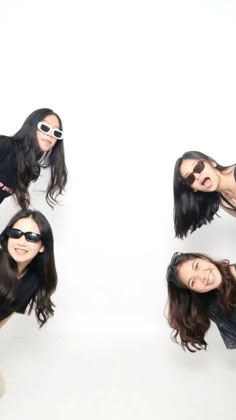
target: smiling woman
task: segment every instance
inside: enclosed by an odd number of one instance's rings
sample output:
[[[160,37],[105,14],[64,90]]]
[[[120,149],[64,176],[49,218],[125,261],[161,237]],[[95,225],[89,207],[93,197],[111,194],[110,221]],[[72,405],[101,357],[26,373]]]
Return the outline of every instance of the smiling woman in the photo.
[[[13,137],[0,135],[0,203],[7,197],[13,194],[19,206],[23,209],[27,208],[30,203],[30,196],[28,190],[30,182],[37,180],[40,174],[41,168],[50,168],[51,174],[46,194],[47,203],[52,207],[56,204],[58,195],[62,194],[65,188],[67,181],[67,170],[65,162],[64,149],[64,138],[61,119],[54,111],[48,108],[41,108],[31,113],[27,118],[18,132]]]
[[[218,164],[215,160],[200,152],[196,151],[190,151],[183,154],[183,156],[176,161],[174,172],[174,180],[173,184],[174,194],[174,225],[176,236],[181,238],[201,227],[202,225],[212,221],[217,213],[219,206],[233,216],[236,216],[236,165],[224,166]]]
[[[176,252],[172,257],[166,274],[168,293],[167,318],[169,325],[173,328],[172,339],[177,343],[180,338],[180,343],[183,348],[192,351],[206,349],[207,345],[205,339],[205,335],[210,326],[210,320],[216,323],[226,347],[230,349],[236,348],[236,271],[234,263],[231,265],[227,259],[219,261],[214,260],[208,256],[200,253],[182,253]]]
[[[55,291],[57,283],[57,276],[54,258],[53,240],[53,236],[51,228],[46,218],[38,211],[28,210],[20,210],[10,221],[0,236],[0,326],[4,324],[14,312],[24,313],[29,306],[28,314],[34,309],[38,323],[41,327],[47,322],[48,318],[54,314],[54,305],[51,300],[51,295]]]

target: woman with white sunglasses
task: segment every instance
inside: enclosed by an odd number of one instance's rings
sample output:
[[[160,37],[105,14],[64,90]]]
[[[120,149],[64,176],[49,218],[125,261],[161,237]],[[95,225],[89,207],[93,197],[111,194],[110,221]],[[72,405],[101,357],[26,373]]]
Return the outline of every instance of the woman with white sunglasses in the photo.
[[[67,182],[67,170],[65,162],[63,134],[62,122],[60,118],[53,110],[46,108],[41,108],[31,113],[27,118],[18,132],[12,136],[0,135],[0,203],[7,197],[13,194],[20,208],[25,209],[29,206],[30,202],[29,186],[32,181],[36,181],[40,174],[41,168],[50,168],[51,174],[46,193],[46,201],[52,208],[57,202],[57,197],[64,192],[65,186]]]
[[[57,284],[57,275],[54,257],[54,249],[53,234],[49,223],[42,213],[28,209],[26,210],[21,210],[16,214],[12,218],[0,236],[0,328],[5,324],[14,313],[25,313],[27,309],[29,314],[34,310],[39,326],[42,327],[54,313],[54,305],[50,297],[55,291]],[[0,397],[4,393],[5,387],[4,380],[0,372]]]
[[[215,160],[200,152],[196,151],[190,151],[183,154],[176,162],[174,172],[174,180],[173,184],[174,194],[174,224],[176,236],[182,238],[190,232],[191,233],[203,225],[211,222],[218,211],[220,206],[232,216],[236,216],[236,165],[224,166],[218,164]]]

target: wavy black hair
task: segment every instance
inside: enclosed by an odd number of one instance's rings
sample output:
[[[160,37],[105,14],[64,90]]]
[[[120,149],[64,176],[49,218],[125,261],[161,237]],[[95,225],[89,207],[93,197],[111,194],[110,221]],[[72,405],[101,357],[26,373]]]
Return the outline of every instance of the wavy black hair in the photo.
[[[205,336],[210,326],[209,309],[209,301],[213,298],[222,310],[227,313],[231,312],[236,305],[236,296],[235,279],[231,272],[229,260],[226,259],[218,261],[214,260],[207,255],[200,253],[175,253],[172,258],[167,270],[166,276],[168,293],[167,314],[167,319],[170,326],[173,330],[171,334],[172,340],[191,352],[207,348],[207,344]],[[204,293],[198,293],[186,287],[181,281],[178,270],[181,265],[186,261],[191,260],[196,258],[206,259],[216,266],[222,275],[222,283],[220,288]]]
[[[57,284],[57,275],[54,257],[54,245],[53,234],[49,223],[43,214],[36,210],[27,209],[25,210],[21,210],[14,215],[5,228],[0,237],[0,243],[1,247],[0,252],[0,306],[10,313],[14,312],[14,306],[16,297],[17,277],[17,264],[10,255],[7,248],[8,239],[7,230],[11,227],[19,220],[23,218],[31,218],[35,221],[39,228],[42,242],[44,246],[44,251],[36,255],[33,260],[29,263],[28,268],[32,270],[36,275],[39,281],[39,288],[31,300],[28,313],[30,314],[33,308],[35,311],[36,317],[38,322],[41,327],[47,322],[48,318],[54,314],[54,305],[51,299],[51,296],[55,291]]]
[[[180,167],[184,159],[201,159],[210,162],[214,160],[203,153],[196,151],[188,151],[182,155],[182,157],[178,158],[175,164],[173,184],[174,198],[174,226],[176,237],[182,238],[187,236],[188,232],[192,233],[203,225],[209,223],[213,220],[219,209],[220,201],[220,193],[216,191],[212,192],[204,192],[200,191],[194,192],[189,186],[184,183],[184,180],[180,173]],[[221,172],[233,165],[227,166],[223,166],[217,163],[215,168]]]
[[[46,194],[46,202],[52,207],[58,203],[57,197],[64,192],[65,186],[67,182],[68,173],[65,162],[64,147],[64,141],[58,140],[52,149],[44,154],[39,149],[36,137],[38,121],[39,122],[50,115],[54,115],[58,118],[60,126],[60,130],[63,130],[61,118],[52,109],[46,108],[42,108],[34,111],[27,117],[19,131],[11,137],[1,136],[2,138],[12,140],[14,143],[16,166],[16,178],[13,187],[14,194],[17,202],[22,209],[26,209],[30,204],[30,195],[28,190],[30,182],[37,180],[40,174],[40,169],[49,167],[51,172],[50,179]]]

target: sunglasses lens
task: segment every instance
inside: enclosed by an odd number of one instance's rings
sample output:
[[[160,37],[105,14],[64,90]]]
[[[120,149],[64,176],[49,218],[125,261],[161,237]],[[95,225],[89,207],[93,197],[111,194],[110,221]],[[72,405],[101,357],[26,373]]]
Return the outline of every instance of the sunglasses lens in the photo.
[[[201,173],[203,170],[205,166],[204,162],[203,161],[199,161],[195,166],[193,170],[193,172],[197,173]]]
[[[184,180],[185,184],[189,186],[191,186],[195,180],[194,174],[192,173],[188,175]]]
[[[22,232],[20,230],[12,228],[9,228],[7,233],[9,237],[17,239],[21,237],[22,236]]]
[[[60,130],[54,129],[54,137],[59,140],[61,140],[63,137],[63,132]]]
[[[39,130],[44,133],[48,133],[50,131],[50,127],[46,124],[42,122],[39,122],[38,127]]]
[[[25,235],[26,240],[30,242],[38,242],[42,239],[41,238],[40,234],[35,233],[31,232],[27,232]]]

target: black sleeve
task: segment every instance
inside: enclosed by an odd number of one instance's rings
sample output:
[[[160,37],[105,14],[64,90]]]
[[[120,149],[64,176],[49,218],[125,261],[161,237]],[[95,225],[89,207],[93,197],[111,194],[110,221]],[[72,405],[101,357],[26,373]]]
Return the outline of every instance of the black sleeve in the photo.
[[[0,136],[0,161],[6,159],[7,156],[12,152],[13,148],[13,144],[10,138],[4,136]]]
[[[235,331],[228,331],[228,330],[224,328],[223,324],[221,325],[217,325],[219,331],[226,347],[228,349],[236,349],[236,329],[235,327]]]

